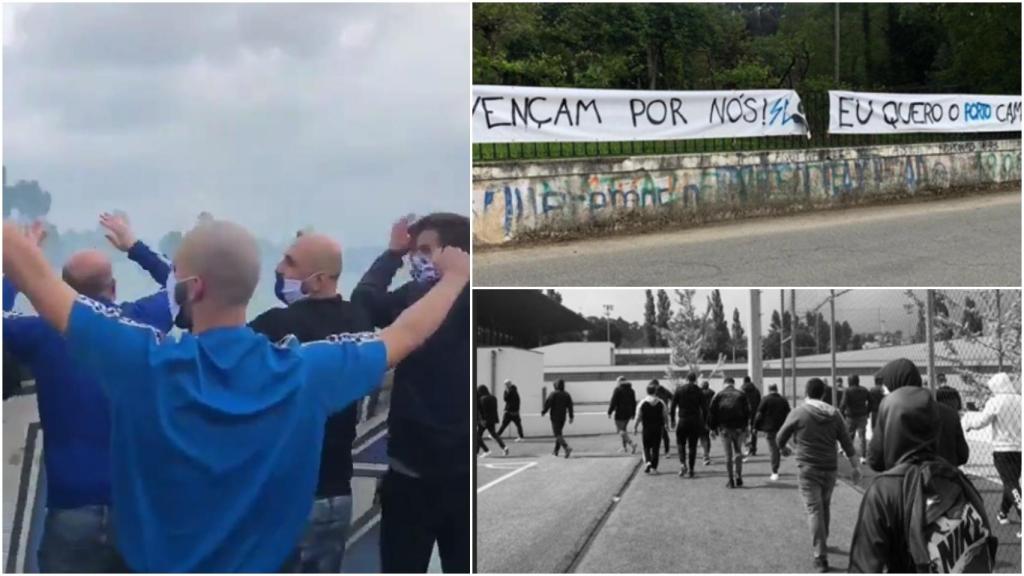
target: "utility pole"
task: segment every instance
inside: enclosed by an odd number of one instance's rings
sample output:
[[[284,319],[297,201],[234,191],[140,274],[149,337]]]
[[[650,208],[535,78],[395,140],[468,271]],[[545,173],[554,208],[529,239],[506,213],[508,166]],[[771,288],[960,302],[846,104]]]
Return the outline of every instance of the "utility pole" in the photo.
[[[836,384],[836,373],[835,318],[835,291],[830,289],[830,296],[829,300],[830,306],[830,327],[831,331],[830,338],[831,360],[831,384],[836,392],[839,390],[835,388]],[[832,397],[833,405],[837,404],[838,398],[838,393],[833,393]]]
[[[756,385],[763,387],[763,382],[761,332],[760,290],[752,289],[750,292],[750,317],[748,320],[748,327],[747,340],[748,356],[747,360],[748,368],[748,373]]]
[[[604,304],[604,308],[606,319],[606,341],[610,343],[611,342],[610,335],[610,316],[614,306],[610,304]]]
[[[936,381],[935,376],[934,339],[934,290],[927,290],[926,305],[926,324],[927,346],[927,364],[929,387],[934,394]]]
[[[780,290],[780,326],[779,330],[780,338],[780,382],[782,395],[785,396],[785,383],[786,379],[785,368],[785,360],[786,356],[785,351],[785,290]]]
[[[797,349],[796,330],[797,326],[796,299],[795,290],[791,290],[791,314],[792,318],[791,323],[791,350],[792,356],[791,379],[794,391],[795,398],[797,387]]]
[[[834,7],[834,87],[838,89],[839,85],[840,71],[840,4],[835,2]]]

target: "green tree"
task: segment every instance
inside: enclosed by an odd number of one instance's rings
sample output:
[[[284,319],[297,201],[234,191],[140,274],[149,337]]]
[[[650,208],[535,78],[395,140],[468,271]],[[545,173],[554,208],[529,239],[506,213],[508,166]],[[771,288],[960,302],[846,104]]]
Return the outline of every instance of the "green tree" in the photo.
[[[662,331],[668,328],[668,324],[671,317],[671,302],[666,291],[660,288],[657,293],[657,308],[656,321],[658,337],[658,346],[667,346],[667,342],[663,336],[661,336]]]
[[[731,337],[732,361],[736,363],[737,355],[737,351],[745,353],[747,344],[745,331],[742,325],[738,308],[734,308],[733,318],[732,316]]]
[[[647,346],[651,347],[655,347],[659,345],[659,340],[658,329],[656,321],[655,305],[652,291],[648,288],[645,292],[646,301],[645,302],[644,325],[644,330],[646,337]]]

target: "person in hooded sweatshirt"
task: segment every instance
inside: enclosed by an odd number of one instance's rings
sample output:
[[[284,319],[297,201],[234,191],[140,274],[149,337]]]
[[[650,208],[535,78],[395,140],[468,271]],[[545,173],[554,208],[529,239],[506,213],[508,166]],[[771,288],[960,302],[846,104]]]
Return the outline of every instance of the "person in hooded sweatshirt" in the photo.
[[[862,465],[866,462],[867,446],[866,432],[867,420],[871,411],[869,391],[859,385],[859,375],[851,375],[849,388],[844,395],[839,408],[847,422],[849,435],[855,441],[859,434],[860,444],[860,461]]]
[[[487,386],[481,385],[477,388],[478,396],[478,405],[480,413],[480,426],[478,429],[478,449],[482,448],[485,456],[489,454],[489,450],[483,441],[483,433],[488,432],[502,450],[505,455],[509,453],[508,449],[495,429],[498,422],[497,407],[497,400],[495,396],[491,394]]]
[[[703,462],[705,466],[711,465],[710,448],[711,435],[712,431],[710,425],[706,425],[703,429],[700,436],[700,440],[703,452]],[[703,399],[704,411],[705,416],[708,417],[711,402],[714,397],[715,393],[710,387],[710,383],[706,380],[701,383],[701,391]]]
[[[510,423],[515,424],[518,435],[515,441],[518,442],[524,440],[524,436],[520,414],[521,401],[517,388],[511,380],[505,379],[504,384],[505,390],[503,394],[504,406],[504,411],[501,425],[498,430],[498,436],[501,436],[505,429]]]
[[[638,426],[643,425],[642,441],[645,460],[647,464],[645,473],[657,473],[660,449],[660,442],[668,423],[667,408],[663,401],[658,397],[658,389],[660,385],[657,380],[652,380],[647,387],[647,396],[639,403],[636,413],[636,421],[634,425],[634,434],[636,434]]]
[[[671,400],[669,412],[671,425],[676,431],[678,451],[681,466],[679,476],[688,474],[690,478],[694,477],[697,441],[703,436],[707,419],[706,408],[702,392],[696,383],[697,375],[691,372],[687,376],[686,383],[678,387]],[[678,424],[676,419],[678,411]]]
[[[939,424],[935,452],[954,466],[961,466],[969,460],[969,449],[958,413],[948,406],[938,402]],[[892,399],[892,393],[905,386],[922,387],[922,380],[919,370],[912,361],[902,358],[893,361],[883,367],[879,374],[884,385],[890,392],[881,403],[880,408]],[[882,449],[882,439],[876,424],[868,449],[868,463],[875,472],[881,472],[887,469]]]
[[[614,419],[617,432],[620,436],[622,444],[621,452],[625,452],[629,449],[636,453],[636,443],[629,437],[628,424],[636,412],[636,396],[631,384],[620,375],[608,406],[608,417]]]
[[[870,413],[870,424],[872,431],[876,424],[877,416],[880,405],[886,394],[887,393],[885,389],[881,378],[879,375],[875,375],[874,380],[874,385],[869,391]]]
[[[545,399],[541,415],[543,416],[550,412],[550,419],[555,440],[554,456],[558,456],[560,448],[564,448],[564,457],[569,458],[572,450],[565,440],[563,434],[563,430],[567,420],[571,424],[574,418],[572,397],[565,389],[564,380],[560,379],[554,383],[554,391]]]
[[[775,383],[768,387],[769,393],[762,399],[754,420],[755,430],[761,430],[765,432],[770,451],[770,463],[772,472],[770,478],[771,482],[777,481],[779,477],[778,473],[781,460],[781,455],[777,439],[777,434],[791,411],[788,401],[778,393],[778,387]]]
[[[1019,379],[1016,383],[1007,373],[997,373],[986,383],[993,394],[987,401],[981,414],[968,423],[967,430],[980,429],[990,425],[992,429],[992,445],[994,465],[1000,476],[1003,486],[1003,495],[997,515],[997,519],[1000,524],[1008,524],[1010,508],[1015,508],[1020,520],[1021,502],[1020,477],[1022,464],[1021,457],[1021,399]],[[1021,537],[1021,532],[1017,531],[1017,538]]]
[[[936,398],[939,402],[947,405],[955,409],[959,414],[963,409],[963,405],[960,393],[954,388],[947,383],[947,378],[945,374],[937,374],[938,389],[936,389]]]
[[[659,386],[656,395],[663,403],[667,408],[672,400],[673,394],[669,389],[659,383]],[[664,443],[665,451],[665,456],[668,456],[670,452],[670,437],[667,425],[662,436],[662,442]]]
[[[966,568],[971,559],[981,556],[982,565],[994,563],[995,543],[980,495],[964,474],[934,451],[941,430],[940,405],[929,391],[918,386],[903,386],[891,392],[881,404],[875,434],[878,439],[884,472],[875,477],[863,496],[850,549],[849,573],[962,572],[983,570]]]
[[[853,483],[859,482],[861,474],[847,430],[846,423],[836,408],[822,401],[826,386],[821,379],[812,378],[806,383],[804,404],[791,411],[777,436],[778,445],[783,449],[791,437],[795,438],[797,446],[798,480],[800,492],[805,504],[812,539],[814,567],[820,572],[828,572],[827,541],[829,533],[831,499],[838,472],[837,441],[851,462]]]
[[[741,389],[747,400],[749,408],[750,420],[748,424],[749,428],[749,436],[747,446],[747,456],[756,456],[757,452],[757,431],[754,425],[754,420],[761,401],[761,392],[749,376],[745,376]]]

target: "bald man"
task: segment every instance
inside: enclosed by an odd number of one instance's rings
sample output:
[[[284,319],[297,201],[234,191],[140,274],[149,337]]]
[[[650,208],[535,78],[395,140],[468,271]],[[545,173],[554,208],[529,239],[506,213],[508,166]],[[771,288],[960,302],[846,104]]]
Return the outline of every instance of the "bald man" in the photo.
[[[249,324],[252,329],[276,342],[292,334],[300,342],[318,341],[338,333],[355,333],[371,331],[373,327],[363,310],[344,300],[338,292],[338,282],[342,269],[342,247],[331,238],[318,233],[302,233],[284,254],[276,270],[275,293],[288,307],[267,310]],[[343,410],[329,417],[325,426],[316,496],[306,532],[299,546],[299,570],[304,572],[341,573],[347,535],[352,515],[352,447],[356,434],[358,400]]]
[[[94,370],[90,370],[74,358],[63,336],[43,318],[4,312],[4,351],[31,368],[36,381],[38,409],[43,432],[43,456],[47,474],[47,510],[44,531],[38,552],[38,564],[42,572],[111,572],[120,565],[111,539],[111,417],[108,403]],[[63,268],[64,281],[80,293],[134,321],[151,326],[162,332],[171,328],[171,319],[166,292],[161,291],[140,300],[115,305],[116,287],[110,260],[98,250],[85,250],[72,255]],[[162,285],[170,265],[133,236],[125,218],[116,217],[117,223],[100,218],[113,245],[128,254],[129,258],[151,272],[157,282]],[[15,283],[11,283],[11,300],[5,306],[13,305]],[[35,245],[38,238],[27,241]]]
[[[386,370],[406,357],[438,328],[469,279],[469,256],[462,250],[445,250],[434,261],[444,277],[414,305],[378,334],[342,334],[302,345],[294,338],[276,344],[245,326],[246,311],[259,277],[259,251],[253,236],[238,225],[212,219],[187,232],[176,255],[171,280],[173,298],[193,327],[176,342],[120,316],[116,309],[78,294],[50,270],[40,250],[7,222],[3,232],[3,269],[42,315],[65,339],[69,352],[83,368],[97,375],[111,405],[113,514],[117,545],[127,570],[139,572],[261,572],[287,569],[308,521],[316,488],[324,426],[329,415],[341,411],[379,384]]]

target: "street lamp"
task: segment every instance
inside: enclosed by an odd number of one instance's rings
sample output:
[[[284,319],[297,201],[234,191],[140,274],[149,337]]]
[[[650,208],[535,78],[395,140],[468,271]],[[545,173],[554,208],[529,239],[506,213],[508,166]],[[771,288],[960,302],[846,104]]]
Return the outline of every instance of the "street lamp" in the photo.
[[[606,320],[606,338],[608,342],[611,342],[610,337],[610,319],[611,313],[614,308],[614,306],[610,304],[603,304]]]

